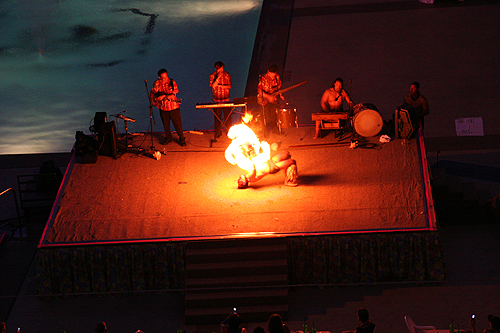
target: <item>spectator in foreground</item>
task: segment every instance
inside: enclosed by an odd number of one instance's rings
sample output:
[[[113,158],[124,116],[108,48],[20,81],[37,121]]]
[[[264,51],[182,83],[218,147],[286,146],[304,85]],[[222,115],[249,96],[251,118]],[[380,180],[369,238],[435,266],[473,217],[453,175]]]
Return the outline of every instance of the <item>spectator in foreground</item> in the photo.
[[[221,333],[247,333],[247,332],[246,328],[244,328],[240,327],[241,323],[241,318],[236,312],[232,312],[220,325],[221,331]]]
[[[345,331],[342,333],[373,333],[375,329],[375,324],[372,323],[369,319],[369,313],[366,309],[362,308],[361,308],[357,310],[357,314],[360,325],[360,326],[357,327],[355,331]]]
[[[281,316],[278,314],[272,314],[268,320],[267,333],[284,333],[284,324],[283,324]]]
[[[100,322],[96,324],[95,328],[95,332],[98,333],[107,333],[107,328],[105,322]]]
[[[490,323],[490,328],[486,328],[483,332],[484,333],[500,333],[500,317],[495,316],[491,314],[489,314],[487,318]],[[471,318],[470,320],[470,324],[472,329],[472,333],[476,333],[475,322],[475,318]]]
[[[266,333],[263,327],[259,326],[258,326],[254,329],[253,333]]]

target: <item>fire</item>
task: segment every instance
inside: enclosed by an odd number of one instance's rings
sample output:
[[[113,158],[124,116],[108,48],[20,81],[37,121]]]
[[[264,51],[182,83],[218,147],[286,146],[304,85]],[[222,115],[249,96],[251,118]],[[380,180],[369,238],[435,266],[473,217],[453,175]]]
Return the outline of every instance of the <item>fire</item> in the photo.
[[[270,159],[270,147],[268,143],[264,141],[260,141],[257,136],[250,127],[245,124],[252,120],[252,114],[246,113],[242,119],[244,123],[238,124],[231,127],[228,132],[228,138],[232,139],[231,143],[227,148],[225,152],[225,157],[228,162],[234,165],[238,165],[240,168],[250,172],[254,169],[256,164],[259,165],[266,162]]]

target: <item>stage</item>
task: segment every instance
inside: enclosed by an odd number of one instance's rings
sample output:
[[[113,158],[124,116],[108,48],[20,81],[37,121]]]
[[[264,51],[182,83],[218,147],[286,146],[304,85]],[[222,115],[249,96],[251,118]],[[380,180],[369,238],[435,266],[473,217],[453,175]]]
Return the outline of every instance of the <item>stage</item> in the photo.
[[[274,134],[269,141],[279,144],[279,151],[288,150],[297,162],[299,174],[299,187],[284,186],[284,171],[268,176],[246,189],[237,189],[236,180],[243,171],[225,161],[224,152],[230,141],[225,135],[210,147],[213,132],[186,133],[187,147],[181,147],[175,141],[165,146],[159,145],[160,135],[154,135],[154,147],[165,152],[158,161],[146,153],[127,152],[116,158],[100,156],[95,164],[78,164],[72,159],[40,243],[37,264],[42,294],[72,293],[81,290],[116,290],[103,282],[97,287],[91,284],[100,279],[90,278],[79,287],[77,279],[85,280],[99,268],[101,277],[122,268],[116,268],[131,259],[141,275],[139,286],[130,277],[117,289],[128,290],[128,284],[140,289],[184,288],[184,259],[187,241],[274,237],[289,237],[289,250],[296,258],[301,256],[299,247],[306,251],[319,239],[331,241],[337,234],[357,242],[364,237],[377,246],[390,245],[378,252],[390,253],[395,238],[402,239],[411,238],[410,250],[420,252],[419,256],[431,255],[439,262],[439,244],[430,192],[421,152],[423,142],[416,138],[408,140],[397,139],[387,143],[379,143],[379,137],[357,139],[361,146],[350,148],[351,139],[339,140],[331,130],[324,138],[314,139],[314,127],[286,128],[282,135]],[[148,275],[136,263],[158,262],[163,255],[167,260],[161,264],[171,273],[162,286],[143,278],[161,273],[156,270]],[[151,141],[149,135],[133,135],[129,143],[136,147],[141,143],[147,147]],[[424,242],[415,248],[415,235]],[[416,280],[430,277],[427,270]],[[303,277],[297,276],[289,280],[299,282]],[[402,255],[400,251],[394,251],[390,256]],[[73,282],[61,283],[66,277]],[[358,248],[362,257],[365,250]]]
[[[284,186],[284,172],[270,175],[245,190],[237,189],[236,180],[243,171],[225,161],[224,151],[230,141],[225,136],[211,148],[207,145],[212,134],[201,135],[186,133],[188,147],[180,147],[175,141],[166,146],[156,145],[158,150],[167,150],[158,161],[146,155],[127,153],[116,159],[100,155],[96,164],[82,164],[72,163],[67,184],[63,190],[56,214],[46,230],[41,246],[72,245],[87,243],[189,239],[232,237],[251,235],[294,235],[397,230],[422,230],[430,227],[427,219],[417,140],[397,140],[369,149],[349,149],[350,140],[339,142],[331,131],[325,138],[313,140],[313,127],[287,129],[284,136],[275,135],[273,142],[281,142],[279,150],[288,150],[297,162],[301,184],[295,188]],[[144,138],[136,137],[136,142]]]

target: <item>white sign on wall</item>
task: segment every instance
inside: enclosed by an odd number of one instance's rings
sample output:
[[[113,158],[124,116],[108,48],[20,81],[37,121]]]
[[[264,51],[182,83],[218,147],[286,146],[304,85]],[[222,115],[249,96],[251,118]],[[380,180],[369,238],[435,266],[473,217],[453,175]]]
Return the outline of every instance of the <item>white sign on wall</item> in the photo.
[[[472,118],[459,118],[455,119],[456,130],[457,136],[484,136],[483,128],[483,124],[482,117],[474,117]]]

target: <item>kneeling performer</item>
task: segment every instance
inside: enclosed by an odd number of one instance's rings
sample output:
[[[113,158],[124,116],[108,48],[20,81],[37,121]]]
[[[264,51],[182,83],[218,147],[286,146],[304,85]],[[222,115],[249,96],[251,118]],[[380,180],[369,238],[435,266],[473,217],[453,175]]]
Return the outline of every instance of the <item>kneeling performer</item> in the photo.
[[[285,185],[290,186],[298,186],[298,175],[296,161],[292,159],[288,151],[279,153],[271,157],[270,154],[270,147],[268,143],[264,141],[259,141],[257,137],[249,127],[244,124],[240,124],[231,127],[228,133],[228,137],[233,140],[226,150],[225,156],[229,163],[236,165],[247,171],[247,175],[241,175],[238,180],[238,188],[243,189],[249,187],[249,184],[257,181],[269,174],[273,174],[286,169],[285,181]]]

